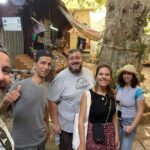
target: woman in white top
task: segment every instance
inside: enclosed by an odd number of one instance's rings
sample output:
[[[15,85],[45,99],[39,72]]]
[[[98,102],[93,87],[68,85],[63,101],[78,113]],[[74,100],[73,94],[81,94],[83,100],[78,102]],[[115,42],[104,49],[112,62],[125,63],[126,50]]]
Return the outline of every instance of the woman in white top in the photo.
[[[120,109],[119,121],[120,141],[121,147],[120,145],[120,150],[131,150],[132,148],[132,144],[135,136],[136,130],[137,127],[142,117],[142,116],[144,109],[144,98],[143,91],[139,86],[139,75],[134,66],[129,64],[127,65],[126,65],[122,68],[118,70],[117,75],[118,82],[117,89],[116,99],[119,105]]]

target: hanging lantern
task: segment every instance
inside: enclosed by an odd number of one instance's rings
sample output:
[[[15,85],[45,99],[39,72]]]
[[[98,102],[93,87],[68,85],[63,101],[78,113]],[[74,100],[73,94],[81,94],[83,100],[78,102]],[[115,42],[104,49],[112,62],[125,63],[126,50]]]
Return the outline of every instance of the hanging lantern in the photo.
[[[21,6],[24,5],[26,0],[12,0],[12,3],[17,6]]]

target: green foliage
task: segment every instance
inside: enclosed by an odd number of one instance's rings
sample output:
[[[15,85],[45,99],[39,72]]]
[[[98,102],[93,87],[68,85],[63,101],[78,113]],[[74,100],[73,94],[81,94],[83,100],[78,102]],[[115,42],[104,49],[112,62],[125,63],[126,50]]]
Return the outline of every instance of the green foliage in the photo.
[[[144,73],[143,75],[140,71],[139,75],[140,73],[140,81],[143,82],[144,82],[145,78]]]
[[[139,40],[139,44],[137,45],[137,49],[140,49],[139,56],[138,54],[137,58],[138,56],[140,61],[144,56],[145,52],[146,54],[147,44],[146,45],[143,41]]]
[[[144,33],[147,33],[145,34],[150,33],[150,28],[145,28],[144,31]]]
[[[94,63],[98,64],[101,50],[101,46],[102,42],[101,40],[97,45],[96,52],[96,62]]]
[[[148,88],[145,86],[141,86],[145,94],[148,94],[150,92],[149,88]]]
[[[116,89],[117,80],[116,73],[117,75],[117,71],[113,71],[112,74],[112,80],[111,85],[113,89]]]
[[[144,30],[145,35],[146,34],[150,34],[150,12],[147,17],[146,24]]]
[[[101,6],[106,4],[106,0],[91,0],[93,1],[87,0],[77,0],[80,7],[84,9],[86,5],[90,7],[91,5],[91,4],[95,3],[93,4],[97,4],[93,6],[96,6],[96,8],[94,7],[96,9],[100,7],[101,7]],[[67,5],[74,0],[66,0],[65,4],[66,2],[66,6]]]
[[[81,8],[85,8],[84,7],[85,0],[78,0],[78,2]]]
[[[95,0],[96,3],[101,6],[106,4],[106,0]]]

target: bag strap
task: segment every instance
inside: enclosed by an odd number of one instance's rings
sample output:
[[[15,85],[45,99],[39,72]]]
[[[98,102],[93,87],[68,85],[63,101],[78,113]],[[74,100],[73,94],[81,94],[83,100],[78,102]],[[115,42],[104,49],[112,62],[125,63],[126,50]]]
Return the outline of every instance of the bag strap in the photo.
[[[2,137],[4,138],[0,137],[0,142],[3,147],[7,150],[10,149],[8,150],[12,150],[11,142],[10,142],[9,138],[6,133],[4,129],[1,127],[0,126],[0,130],[1,134],[3,134],[4,137]],[[5,145],[6,142],[8,142],[8,146]],[[1,136],[2,136],[3,135],[1,135]]]
[[[110,98],[109,110],[106,120],[105,125],[107,123],[110,113],[111,109],[111,105],[112,101]],[[107,100],[107,97],[106,98]]]
[[[7,150],[5,145],[2,140],[1,138],[0,141],[0,142],[3,147]]]

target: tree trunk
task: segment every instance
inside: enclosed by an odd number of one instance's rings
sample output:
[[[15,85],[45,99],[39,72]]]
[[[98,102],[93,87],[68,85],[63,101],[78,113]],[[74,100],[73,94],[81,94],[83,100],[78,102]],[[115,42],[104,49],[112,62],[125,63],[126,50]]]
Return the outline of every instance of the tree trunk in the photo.
[[[103,41],[102,44],[101,52],[100,53],[99,64],[107,64],[111,66],[114,72],[119,68],[128,63],[130,63],[136,66],[137,67],[139,67],[140,63],[141,56],[140,41],[141,37],[143,34],[144,27],[146,22],[146,18],[148,13],[150,9],[150,0],[108,0],[107,5],[106,24]]]

